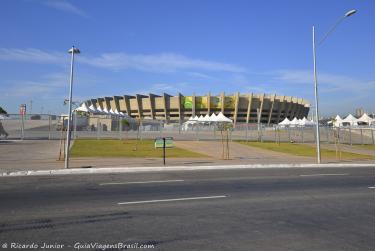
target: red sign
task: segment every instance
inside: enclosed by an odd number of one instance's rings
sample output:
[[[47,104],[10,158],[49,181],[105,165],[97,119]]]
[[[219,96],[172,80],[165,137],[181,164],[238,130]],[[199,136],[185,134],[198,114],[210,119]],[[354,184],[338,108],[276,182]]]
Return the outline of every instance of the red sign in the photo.
[[[26,113],[26,104],[21,104],[19,110],[19,114],[21,115],[25,115]]]

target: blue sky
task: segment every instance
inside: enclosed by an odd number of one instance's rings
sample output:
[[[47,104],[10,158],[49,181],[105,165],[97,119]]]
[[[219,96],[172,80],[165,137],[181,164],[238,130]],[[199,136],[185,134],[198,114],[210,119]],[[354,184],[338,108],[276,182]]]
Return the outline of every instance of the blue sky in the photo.
[[[68,95],[69,61],[68,49],[74,44],[83,52],[77,56],[73,100],[80,101],[93,97],[140,93],[182,93],[186,95],[225,92],[229,94],[237,91],[297,96],[313,102],[312,47],[312,25],[316,25],[318,41],[346,11],[354,8],[358,10],[357,14],[345,20],[317,49],[320,107],[323,115],[346,114],[361,106],[370,113],[375,112],[374,100],[375,88],[374,62],[375,58],[375,2],[370,0],[267,0],[257,1],[171,0],[149,1],[145,0],[129,1],[3,0],[0,4],[0,28],[2,32],[0,39],[0,105],[10,112],[17,113],[19,104],[33,102],[33,112],[44,112],[59,113],[66,112],[67,108],[61,104]]]

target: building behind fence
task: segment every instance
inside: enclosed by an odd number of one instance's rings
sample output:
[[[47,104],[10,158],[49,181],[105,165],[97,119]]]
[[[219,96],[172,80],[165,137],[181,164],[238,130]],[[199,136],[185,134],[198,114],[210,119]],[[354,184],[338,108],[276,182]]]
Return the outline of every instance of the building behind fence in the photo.
[[[73,115],[72,136],[75,138],[93,138],[102,139],[106,138],[119,139],[153,139],[157,137],[173,137],[177,140],[221,140],[220,132],[216,125],[212,124],[197,124],[186,130],[179,124],[166,124],[162,120],[142,119],[144,120],[103,115],[91,116]],[[22,120],[22,116],[11,114],[5,119],[0,121],[8,135],[8,139],[46,139],[55,140],[65,138],[67,116],[61,116],[42,114],[25,115]],[[315,143],[315,127],[289,127],[281,128],[277,126],[268,126],[267,124],[243,123],[238,123],[230,132],[231,140],[262,141],[306,143]],[[375,144],[374,140],[375,128],[374,124],[370,126],[358,126],[337,128],[325,126],[321,126],[320,137],[322,142],[333,143],[337,139],[344,144]]]

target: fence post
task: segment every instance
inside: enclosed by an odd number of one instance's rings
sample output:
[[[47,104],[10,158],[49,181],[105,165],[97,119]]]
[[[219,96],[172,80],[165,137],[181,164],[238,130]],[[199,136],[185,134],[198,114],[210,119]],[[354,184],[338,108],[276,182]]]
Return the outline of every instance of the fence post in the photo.
[[[21,139],[24,140],[24,114],[21,114]]]
[[[246,123],[246,142],[250,141],[249,140],[248,138],[249,128],[249,123]]]
[[[288,137],[290,143],[291,141],[291,137],[290,126],[288,126]]]
[[[275,143],[277,143],[277,133],[275,125],[274,127],[274,131]]]
[[[301,127],[301,131],[302,143],[304,143],[304,128],[306,127]]]
[[[97,139],[99,139],[99,135],[100,125],[100,120],[99,122],[100,118],[98,116],[97,121],[97,131],[96,129],[97,133]]]
[[[361,145],[363,145],[363,132],[361,127],[360,131],[361,137]]]
[[[49,113],[48,117],[49,123],[49,132],[48,139],[51,140],[51,116]]]
[[[122,129],[122,123],[120,122],[122,122],[120,117],[118,117],[118,125],[119,139],[120,141],[122,138],[122,133],[121,135]]]
[[[375,145],[374,135],[372,127],[371,129],[370,127],[372,139],[372,144]]]
[[[352,140],[351,127],[349,127],[349,137],[350,145],[352,145]]]

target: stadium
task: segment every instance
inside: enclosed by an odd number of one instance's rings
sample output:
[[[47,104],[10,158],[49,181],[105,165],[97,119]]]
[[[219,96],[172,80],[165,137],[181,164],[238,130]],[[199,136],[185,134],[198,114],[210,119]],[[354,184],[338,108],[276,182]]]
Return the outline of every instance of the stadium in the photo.
[[[146,95],[140,94],[93,98],[85,102],[87,106],[92,106],[97,109],[122,112],[134,118],[161,120],[167,123],[181,123],[196,115],[203,115],[222,112],[227,117],[233,120],[234,124],[239,123],[250,123],[277,124],[285,118],[293,119],[295,117],[301,119],[308,115],[310,106],[304,99],[295,97],[260,94],[241,94],[238,92],[231,95],[226,95],[223,92],[219,95],[212,95],[209,93],[204,96],[197,96],[193,94],[190,96],[185,96],[179,93],[175,96],[164,93],[161,95],[152,94]]]

